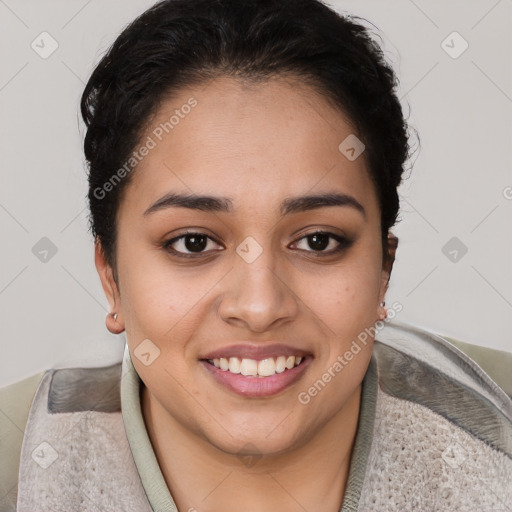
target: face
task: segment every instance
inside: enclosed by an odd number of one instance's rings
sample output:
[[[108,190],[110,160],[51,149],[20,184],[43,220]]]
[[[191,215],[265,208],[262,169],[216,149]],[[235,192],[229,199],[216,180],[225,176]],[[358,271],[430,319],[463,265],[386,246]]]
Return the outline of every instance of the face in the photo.
[[[346,117],[308,87],[280,77],[263,84],[247,85],[226,77],[188,89],[161,105],[140,142],[150,148],[138,164],[118,210],[117,285],[98,247],[95,261],[112,309],[120,314],[115,325],[124,328],[133,363],[152,400],[172,423],[225,452],[238,453],[248,442],[264,454],[276,453],[297,448],[344,413],[344,408],[358,393],[371,356],[372,339],[339,372],[332,369],[362,331],[376,323],[390,270],[383,267],[378,200],[363,157],[350,161],[337,147],[353,131]],[[332,379],[313,396],[308,389],[331,368]]]

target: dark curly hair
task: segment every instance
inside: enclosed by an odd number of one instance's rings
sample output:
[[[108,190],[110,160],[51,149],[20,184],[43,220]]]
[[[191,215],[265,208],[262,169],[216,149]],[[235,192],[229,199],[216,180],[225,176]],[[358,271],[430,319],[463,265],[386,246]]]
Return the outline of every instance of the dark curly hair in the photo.
[[[133,173],[122,173],[123,179],[113,186],[105,187],[127,160],[139,141],[149,120],[162,101],[180,89],[224,76],[253,81],[266,80],[277,75],[290,74],[315,88],[327,101],[346,114],[366,147],[364,156],[379,199],[383,249],[386,256],[389,229],[396,223],[399,209],[398,187],[409,155],[408,127],[396,94],[397,79],[382,50],[365,27],[355,21],[358,17],[338,14],[318,0],[163,0],[147,10],[124,29],[93,71],[81,98],[81,112],[87,128],[83,149],[88,164],[90,227],[95,240],[100,242],[107,261],[116,272],[116,214],[124,191]]]

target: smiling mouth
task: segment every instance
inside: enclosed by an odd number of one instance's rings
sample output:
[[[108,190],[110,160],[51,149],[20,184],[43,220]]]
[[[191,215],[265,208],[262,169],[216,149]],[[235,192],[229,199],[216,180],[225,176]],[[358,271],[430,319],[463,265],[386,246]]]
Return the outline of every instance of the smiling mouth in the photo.
[[[280,355],[276,357],[266,357],[262,359],[256,359],[237,357],[204,358],[199,361],[216,382],[230,391],[245,398],[268,398],[276,396],[292,386],[302,379],[314,359],[312,355],[302,353],[298,355]]]
[[[279,356],[267,358],[260,360],[234,357],[209,359],[205,360],[206,362],[225,372],[249,377],[251,376],[264,378],[273,376],[277,374],[281,374],[298,366],[304,361],[305,357],[291,356]]]

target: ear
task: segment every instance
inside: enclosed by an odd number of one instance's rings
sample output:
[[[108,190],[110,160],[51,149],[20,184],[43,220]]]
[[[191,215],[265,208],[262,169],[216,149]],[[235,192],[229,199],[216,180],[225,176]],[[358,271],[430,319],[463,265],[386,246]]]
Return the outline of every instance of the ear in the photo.
[[[381,278],[381,283],[379,295],[378,317],[382,319],[386,318],[387,314],[386,308],[379,305],[385,301],[385,296],[388,289],[389,282],[395,258],[399,240],[393,233],[389,232],[388,234],[386,250],[383,255]]]
[[[124,331],[124,321],[121,308],[121,303],[119,290],[114,275],[113,269],[107,262],[103,249],[99,240],[95,241],[95,265],[106,297],[109,303],[110,308],[110,312],[106,317],[106,326],[109,331],[114,334],[118,334]],[[117,317],[114,319],[113,314],[117,313]]]

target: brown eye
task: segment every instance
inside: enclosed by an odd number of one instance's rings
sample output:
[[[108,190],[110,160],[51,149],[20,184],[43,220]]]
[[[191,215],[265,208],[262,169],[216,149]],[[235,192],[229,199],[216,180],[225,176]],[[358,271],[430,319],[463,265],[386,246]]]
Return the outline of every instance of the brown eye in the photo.
[[[307,252],[320,253],[317,255],[328,255],[336,253],[350,246],[353,242],[343,237],[329,232],[321,231],[317,231],[302,237],[298,242],[294,243],[298,246],[301,241],[303,246],[298,248]],[[331,250],[324,250],[328,248]]]
[[[206,253],[205,249],[209,246],[210,241],[216,246],[216,242],[210,237],[203,233],[190,232],[171,239],[163,244],[163,248],[169,252],[177,256],[192,257]]]

